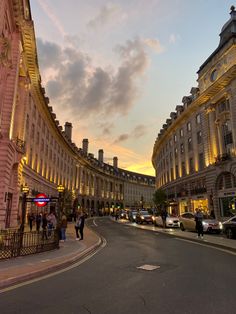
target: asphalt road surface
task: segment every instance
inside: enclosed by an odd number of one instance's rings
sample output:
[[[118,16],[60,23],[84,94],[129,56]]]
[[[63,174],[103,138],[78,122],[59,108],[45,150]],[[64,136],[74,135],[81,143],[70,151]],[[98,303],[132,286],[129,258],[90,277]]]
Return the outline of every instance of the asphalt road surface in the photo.
[[[209,314],[236,313],[236,299],[235,295],[236,273],[236,256],[217,249],[206,247],[200,244],[185,241],[155,232],[118,224],[105,217],[100,217],[88,222],[91,227],[106,239],[107,245],[91,258],[80,265],[52,277],[35,282],[4,293],[0,294],[0,314],[14,313],[44,313],[111,314],[137,314],[141,313],[176,314]],[[144,265],[149,265],[159,267],[154,270],[138,269]]]

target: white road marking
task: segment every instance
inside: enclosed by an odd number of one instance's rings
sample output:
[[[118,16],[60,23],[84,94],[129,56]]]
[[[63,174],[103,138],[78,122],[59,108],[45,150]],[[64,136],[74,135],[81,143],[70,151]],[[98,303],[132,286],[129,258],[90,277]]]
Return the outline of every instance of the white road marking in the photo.
[[[160,267],[159,265],[154,266],[156,265],[150,265],[146,264],[138,267],[136,268],[139,269],[150,271],[157,269],[161,268]]]
[[[92,257],[102,249],[106,246],[107,242],[105,238],[103,238],[103,242],[101,246],[94,252],[75,263],[65,268],[52,273],[46,275],[39,278],[35,278],[18,284],[11,286],[6,288],[0,289],[0,294],[6,292],[13,290],[14,290],[23,286],[31,284],[57,275],[72,269],[80,265]]]
[[[95,221],[95,219],[93,219],[93,224],[96,226],[98,226]]]
[[[213,243],[207,242],[210,244],[204,244],[204,242],[202,243],[197,242],[190,240],[179,238],[175,237],[174,239],[176,239],[180,241],[187,242],[192,244],[196,244],[197,245],[206,247],[221,251],[235,256],[236,254],[236,252],[233,252],[229,250],[217,247],[210,245]]]

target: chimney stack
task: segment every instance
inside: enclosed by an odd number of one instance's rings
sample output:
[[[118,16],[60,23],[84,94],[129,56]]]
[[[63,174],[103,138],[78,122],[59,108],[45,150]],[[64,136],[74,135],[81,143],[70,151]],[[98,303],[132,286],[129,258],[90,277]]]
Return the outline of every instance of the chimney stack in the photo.
[[[118,158],[117,157],[113,157],[113,166],[114,168],[118,168]]]
[[[85,155],[86,154],[87,156],[88,152],[88,142],[89,144],[88,139],[83,139],[82,145],[82,149]]]
[[[103,149],[99,149],[98,154],[98,158],[99,162],[103,163],[103,156],[104,154]]]
[[[72,123],[68,122],[66,122],[64,127],[66,136],[71,140],[72,136]]]

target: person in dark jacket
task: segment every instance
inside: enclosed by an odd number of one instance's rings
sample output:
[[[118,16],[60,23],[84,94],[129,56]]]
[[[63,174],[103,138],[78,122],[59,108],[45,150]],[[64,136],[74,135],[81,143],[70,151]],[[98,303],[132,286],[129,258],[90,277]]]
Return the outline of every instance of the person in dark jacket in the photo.
[[[28,218],[30,230],[31,232],[33,227],[33,223],[35,219],[35,218],[34,214],[31,212],[30,211]]]
[[[37,213],[36,218],[36,231],[39,232],[40,230],[41,223],[42,221],[42,217],[40,213]]]
[[[195,216],[196,226],[196,230],[198,233],[198,238],[200,238],[200,235],[202,239],[203,237],[203,214],[200,209],[197,209],[196,212]]]
[[[163,228],[166,228],[166,219],[168,215],[168,213],[166,209],[167,208],[163,208],[161,212],[161,216],[163,224]]]
[[[85,221],[85,216],[84,212],[82,212],[79,218],[79,228],[80,236],[80,240],[83,240],[83,232]]]

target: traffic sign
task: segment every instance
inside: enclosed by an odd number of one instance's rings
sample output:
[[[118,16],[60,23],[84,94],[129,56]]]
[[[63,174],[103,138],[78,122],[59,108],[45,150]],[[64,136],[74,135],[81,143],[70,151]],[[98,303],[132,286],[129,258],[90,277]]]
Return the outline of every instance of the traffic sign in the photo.
[[[35,197],[37,198],[34,198],[34,201],[36,205],[36,206],[41,207],[43,207],[47,205],[47,204],[50,200],[50,198],[49,198],[43,193],[39,194]]]

